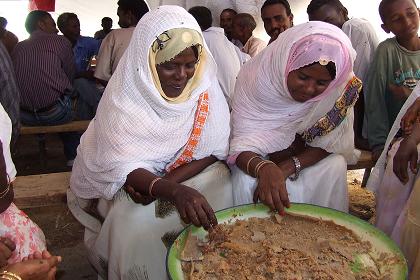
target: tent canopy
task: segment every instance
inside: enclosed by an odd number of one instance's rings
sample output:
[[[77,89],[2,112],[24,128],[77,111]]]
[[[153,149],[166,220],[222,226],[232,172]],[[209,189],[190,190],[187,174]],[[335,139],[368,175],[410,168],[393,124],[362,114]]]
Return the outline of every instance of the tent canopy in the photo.
[[[81,23],[81,34],[87,36],[92,36],[96,31],[101,29],[101,19],[106,16],[110,17],[114,20],[113,28],[119,28],[118,24],[117,9],[117,0],[55,0],[55,12],[51,13],[55,20],[62,12],[73,12],[77,14]],[[252,14],[255,18],[258,24],[255,34],[256,36],[268,41],[268,37],[264,30],[260,15],[260,8],[265,0],[146,0],[151,8],[155,8],[160,5],[168,4],[177,5],[187,8],[199,5],[208,7],[213,12],[213,26],[219,26],[219,16],[221,11],[226,8],[232,8],[240,12],[244,12]],[[28,12],[28,0],[0,0],[0,16],[6,17],[9,23],[7,29],[13,32],[18,36],[20,40],[26,39],[28,35],[24,27],[24,21]],[[377,12],[380,0],[341,0],[344,5],[349,11],[350,17],[360,17],[368,19],[374,27],[380,39],[384,39],[390,36],[383,31],[380,26],[381,22],[378,12]],[[294,23],[299,24],[307,21],[306,7],[311,0],[289,0],[294,16]],[[420,0],[416,0],[416,4],[420,5]]]

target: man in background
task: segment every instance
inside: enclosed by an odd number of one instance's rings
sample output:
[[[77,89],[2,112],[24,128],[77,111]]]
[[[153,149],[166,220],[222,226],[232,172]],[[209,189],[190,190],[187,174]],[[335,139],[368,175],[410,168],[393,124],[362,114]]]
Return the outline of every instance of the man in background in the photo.
[[[16,35],[6,29],[7,23],[8,23],[6,18],[2,17],[0,17],[0,38],[2,42],[6,48],[10,55],[18,42],[19,41]]]
[[[76,14],[72,13],[64,13],[59,16],[57,20],[57,24],[59,29],[66,38],[71,42],[73,49],[75,59],[76,67],[76,78],[82,77],[89,79],[93,79],[93,72],[88,71],[90,59],[98,53],[101,42],[91,37],[83,36],[80,35],[80,22]]]
[[[212,16],[211,11],[206,7],[200,6],[196,6],[189,9],[189,13],[192,14],[197,21],[203,33],[204,38],[209,49],[218,67],[217,76],[218,80],[229,106],[234,92],[234,87],[237,75],[241,67],[250,57],[241,51],[240,49],[230,42],[224,34],[224,30],[219,27],[212,27]]]
[[[253,36],[253,31],[256,27],[256,22],[252,15],[245,13],[240,13],[235,16],[233,22],[233,38],[239,40],[243,44],[242,51],[253,57],[265,48],[267,44],[262,40],[258,38]]]
[[[113,21],[112,20],[110,17],[104,17],[103,19],[102,17],[101,25],[103,29],[100,30],[94,33],[94,39],[101,40],[105,38],[107,34],[111,32],[112,30]]]
[[[102,42],[97,58],[97,62],[94,76],[102,83],[105,87],[117,67],[120,60],[129,44],[133,32],[138,22],[142,17],[146,13],[149,11],[148,5],[142,0],[118,0],[118,6],[117,13],[119,20],[120,29],[116,29],[110,32]]]
[[[25,24],[26,29],[30,35],[29,39],[19,42],[16,46],[12,55],[12,60],[16,75],[16,79],[21,96],[20,103],[20,115],[22,124],[35,126],[50,125],[57,125],[71,122],[74,118],[72,108],[72,99],[73,89],[72,82],[75,72],[75,65],[70,41],[64,37],[57,35],[58,31],[54,21],[49,13],[41,10],[37,10],[29,13],[26,19]],[[68,133],[59,133],[64,145],[64,153],[67,159],[67,164],[71,166],[76,155],[76,149],[79,143],[80,135]]]
[[[266,0],[261,9],[261,15],[264,25],[266,32],[270,37],[269,44],[277,39],[278,35],[287,29],[293,26],[293,15],[289,4],[287,0]]]
[[[224,32],[229,41],[232,41],[232,34],[233,30],[232,29],[233,20],[234,16],[238,13],[236,11],[230,8],[227,8],[222,11],[220,15],[220,27],[224,29]]]

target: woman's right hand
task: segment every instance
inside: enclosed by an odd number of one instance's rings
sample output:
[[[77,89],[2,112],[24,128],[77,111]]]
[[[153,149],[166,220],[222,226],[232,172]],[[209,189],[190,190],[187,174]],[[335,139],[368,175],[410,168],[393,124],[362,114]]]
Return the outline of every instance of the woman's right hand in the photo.
[[[258,185],[254,193],[253,199],[254,203],[257,203],[259,199],[263,203],[268,206],[273,210],[277,210],[281,215],[285,215],[284,207],[289,208],[290,204],[286,187],[286,178],[283,172],[277,165],[273,164],[266,164],[259,169],[258,179]]]
[[[61,257],[57,256],[52,256],[49,252],[45,251],[41,253],[41,257],[35,256],[31,259],[27,259],[23,261],[7,266],[5,270],[18,275],[25,280],[54,280],[57,268],[57,266],[61,261]]]
[[[187,224],[191,223],[198,227],[202,225],[205,230],[208,230],[212,227],[217,225],[218,222],[213,210],[203,195],[196,190],[187,186],[178,183],[172,195],[172,201],[175,205],[179,213],[182,220]]]

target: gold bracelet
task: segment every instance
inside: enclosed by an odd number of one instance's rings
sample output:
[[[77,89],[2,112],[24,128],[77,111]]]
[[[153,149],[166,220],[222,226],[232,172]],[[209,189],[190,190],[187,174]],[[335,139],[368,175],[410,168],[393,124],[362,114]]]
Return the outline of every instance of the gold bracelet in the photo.
[[[273,164],[277,165],[275,163],[269,160],[264,160],[258,167],[257,169],[256,167],[255,177],[258,178],[259,178],[258,174],[260,169],[265,165],[268,164]]]
[[[0,273],[0,277],[1,277],[8,280],[22,280],[22,278],[16,274],[5,270],[4,271]]]
[[[153,196],[152,191],[154,186],[156,182],[162,179],[161,177],[158,177],[153,180],[151,182],[149,186],[148,193],[149,191],[149,196],[153,198],[155,198],[155,196]]]
[[[258,163],[256,165],[254,169],[254,177],[257,178],[257,171],[258,171],[260,166],[264,164],[265,160],[263,160]]]
[[[254,156],[249,159],[247,163],[246,168],[247,174],[251,174],[250,173],[249,169],[251,161],[257,158],[260,158],[260,156],[256,155],[258,156]]]
[[[8,193],[10,189],[11,183],[11,181],[9,176],[7,173],[7,181],[8,181],[6,189],[1,192],[0,193],[0,199],[4,198]]]

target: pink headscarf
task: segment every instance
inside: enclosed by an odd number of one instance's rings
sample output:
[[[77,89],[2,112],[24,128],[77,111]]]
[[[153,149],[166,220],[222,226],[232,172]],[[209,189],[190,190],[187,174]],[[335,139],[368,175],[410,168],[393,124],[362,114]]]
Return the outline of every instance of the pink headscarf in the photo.
[[[288,148],[295,138],[296,133],[301,133],[307,130],[330,111],[343,93],[348,81],[354,76],[352,69],[356,54],[347,35],[340,29],[333,25],[321,22],[312,21],[288,29],[280,34],[278,38],[255,57],[243,65],[236,81],[235,90],[232,100],[232,127],[229,163],[235,162],[236,156],[243,151],[251,151],[264,156],[270,153]],[[298,102],[292,98],[287,86],[287,76],[291,71],[313,63],[321,61],[324,65],[328,61],[334,61],[336,69],[336,77],[322,94],[304,103]],[[348,110],[349,116],[337,127],[326,135],[315,139],[311,142],[311,146],[322,148],[329,152],[342,154],[349,158],[354,149],[352,118],[352,110]]]
[[[343,47],[341,42],[327,35],[313,34],[301,39],[294,44],[290,52],[285,71],[285,78],[287,79],[288,74],[292,71],[309,65],[315,62],[319,62],[321,65],[325,65],[330,62],[334,62],[336,70],[336,76],[323,93],[309,100],[311,102],[320,100],[332,92],[333,89],[344,82],[349,78],[345,75],[341,75],[342,72],[346,73],[352,71],[352,65],[348,48]]]

